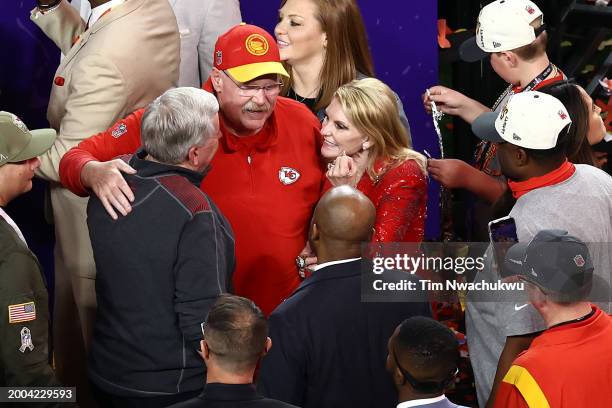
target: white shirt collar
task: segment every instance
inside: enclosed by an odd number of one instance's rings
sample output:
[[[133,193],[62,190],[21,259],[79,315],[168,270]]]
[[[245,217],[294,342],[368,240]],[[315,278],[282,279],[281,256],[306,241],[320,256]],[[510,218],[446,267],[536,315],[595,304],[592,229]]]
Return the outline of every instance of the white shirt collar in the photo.
[[[441,395],[433,398],[421,399],[406,401],[401,403],[397,405],[397,408],[406,408],[419,406],[429,404],[445,400],[446,398],[444,394]]]
[[[106,11],[121,4],[125,2],[125,0],[112,0],[93,8],[90,15],[88,22],[88,27],[92,27]]]
[[[7,223],[14,229],[16,233],[27,247],[27,243],[20,229],[7,213],[0,207],[0,217],[4,218]]]
[[[332,261],[320,264],[317,265],[312,268],[313,272],[325,267],[338,264],[346,263],[361,259],[361,257],[357,257],[359,258],[355,258],[340,260]]]

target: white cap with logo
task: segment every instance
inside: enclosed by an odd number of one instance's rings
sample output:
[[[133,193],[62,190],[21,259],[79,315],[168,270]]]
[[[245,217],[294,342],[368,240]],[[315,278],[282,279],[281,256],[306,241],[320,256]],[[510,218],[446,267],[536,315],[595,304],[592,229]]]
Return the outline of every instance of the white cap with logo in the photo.
[[[497,143],[506,142],[529,149],[544,150],[552,149],[557,145],[557,141],[561,131],[570,125],[572,121],[564,105],[557,99],[550,95],[535,91],[523,92],[512,96],[500,113],[494,112],[488,112],[480,115],[472,124],[472,130],[480,139]]]
[[[460,48],[460,56],[464,61],[471,62],[479,60],[485,57],[490,53],[512,50],[532,43],[543,30],[544,26],[536,29],[530,24],[539,17],[543,25],[543,14],[536,4],[528,0],[496,0],[483,8],[479,14],[476,35],[463,43]]]

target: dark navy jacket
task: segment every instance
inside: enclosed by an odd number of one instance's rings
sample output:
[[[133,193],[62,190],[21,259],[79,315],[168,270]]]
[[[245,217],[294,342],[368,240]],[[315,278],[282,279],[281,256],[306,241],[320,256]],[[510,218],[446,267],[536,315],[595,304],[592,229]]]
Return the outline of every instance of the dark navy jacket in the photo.
[[[113,221],[95,196],[90,199],[88,207],[88,223],[97,272],[96,291],[98,306],[89,366],[90,377],[97,386],[110,394],[129,397],[152,397],[201,390],[204,382],[204,364],[197,352],[202,335],[200,326],[219,294],[228,291],[234,264],[234,240],[230,225],[215,205],[199,188],[203,175],[187,169],[144,160],[146,153],[141,150],[128,163],[137,170],[137,174],[125,176],[135,195],[131,213]]]
[[[263,360],[259,376],[259,388],[264,396],[281,400],[305,408],[326,408],[394,407],[397,403],[397,393],[385,368],[388,340],[396,328],[403,320],[416,315],[431,316],[430,304],[426,301],[407,303],[371,303],[361,302],[361,262],[357,261],[327,266],[318,270],[301,284],[299,288],[272,313],[269,321],[272,346],[270,352]],[[414,280],[409,274],[395,271],[385,272],[385,281],[405,279]]]

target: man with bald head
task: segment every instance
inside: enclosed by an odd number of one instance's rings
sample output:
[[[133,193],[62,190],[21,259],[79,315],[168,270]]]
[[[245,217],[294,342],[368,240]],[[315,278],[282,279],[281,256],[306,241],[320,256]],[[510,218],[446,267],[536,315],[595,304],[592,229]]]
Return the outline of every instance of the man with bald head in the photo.
[[[316,206],[310,230],[309,242],[319,261],[312,275],[301,283],[299,288],[272,313],[269,322],[271,339],[274,346],[262,364],[259,379],[260,391],[266,396],[306,408],[311,407],[365,407],[392,406],[397,403],[397,395],[385,369],[388,339],[403,320],[416,315],[431,316],[430,307],[426,301],[400,304],[394,303],[361,303],[361,271],[372,271],[370,264],[362,266],[361,245],[370,241],[376,214],[374,206],[365,195],[350,186],[341,186],[332,189],[324,195]],[[412,279],[409,274],[391,271],[385,280]]]

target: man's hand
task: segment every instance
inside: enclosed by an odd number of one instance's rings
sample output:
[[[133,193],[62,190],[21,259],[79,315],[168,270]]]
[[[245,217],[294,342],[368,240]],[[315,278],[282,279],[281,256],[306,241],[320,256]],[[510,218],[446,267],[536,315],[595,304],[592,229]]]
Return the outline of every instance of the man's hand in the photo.
[[[428,162],[428,171],[431,177],[441,183],[444,187],[453,189],[458,188],[465,188],[467,181],[467,173],[472,168],[469,164],[457,159],[430,159]]]
[[[593,151],[593,156],[595,164],[595,166],[601,169],[606,166],[606,165],[608,161],[608,154],[607,152]]]
[[[435,102],[437,107],[440,112],[451,115],[460,117],[467,122],[471,124],[475,118],[481,114],[490,110],[486,107],[478,102],[466,96],[459,92],[443,86],[434,86],[429,89],[429,96],[426,91],[422,96],[425,109],[431,115],[431,101]]]
[[[105,209],[112,218],[116,220],[118,217],[114,209],[116,209],[125,217],[131,210],[130,202],[134,202],[135,196],[123,177],[122,172],[129,174],[135,174],[136,170],[120,159],[117,159],[106,162],[91,161],[85,164],[81,172],[81,181],[84,186],[91,189],[101,201]]]
[[[467,163],[456,159],[430,159],[428,162],[428,171],[432,178],[441,183],[444,187],[453,189],[458,188],[462,188],[467,190],[490,203],[496,202],[504,192],[507,186],[504,179],[497,179],[473,167]]]
[[[305,265],[304,269],[307,269],[312,270],[312,267],[316,266],[318,261],[318,259],[316,255],[312,250],[309,243],[307,242],[305,248],[300,252],[299,256],[304,259],[305,263]]]

